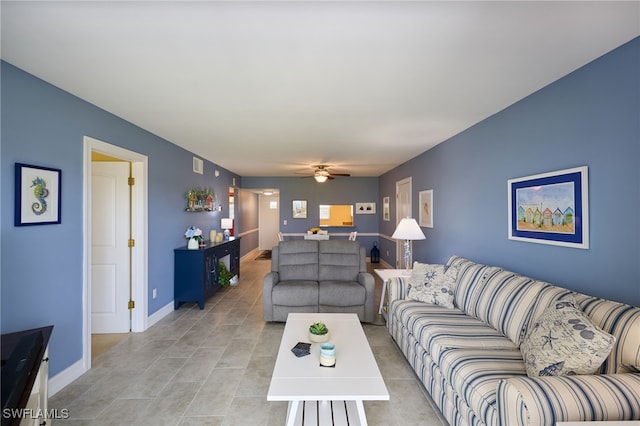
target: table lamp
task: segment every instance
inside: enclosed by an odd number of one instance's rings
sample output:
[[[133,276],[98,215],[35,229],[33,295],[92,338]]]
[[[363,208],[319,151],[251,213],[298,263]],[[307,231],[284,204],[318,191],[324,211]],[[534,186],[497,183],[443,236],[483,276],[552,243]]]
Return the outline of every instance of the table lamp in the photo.
[[[410,241],[415,240],[421,240],[426,238],[415,219],[410,217],[401,219],[391,238],[404,240],[404,244],[405,254],[404,253],[405,270],[404,275],[411,275],[411,260]]]
[[[233,219],[229,218],[222,218],[221,221],[221,227],[224,231],[223,230],[224,240],[228,241],[230,237],[230,233],[229,229],[233,228]]]

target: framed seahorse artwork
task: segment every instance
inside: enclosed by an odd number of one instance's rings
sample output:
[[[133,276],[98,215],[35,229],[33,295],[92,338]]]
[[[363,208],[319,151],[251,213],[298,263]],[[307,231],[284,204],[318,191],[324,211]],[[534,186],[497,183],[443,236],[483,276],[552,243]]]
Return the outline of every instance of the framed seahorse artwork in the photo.
[[[15,168],[15,217],[14,226],[20,226],[54,224],[61,224],[61,170],[52,168],[16,163]]]

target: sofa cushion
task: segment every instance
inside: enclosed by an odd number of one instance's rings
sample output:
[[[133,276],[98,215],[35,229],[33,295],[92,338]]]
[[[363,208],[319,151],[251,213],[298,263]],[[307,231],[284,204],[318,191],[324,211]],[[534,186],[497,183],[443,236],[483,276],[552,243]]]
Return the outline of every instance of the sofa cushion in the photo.
[[[315,281],[292,280],[294,281],[280,281],[272,290],[272,301],[274,305],[295,306],[317,306],[318,302],[318,283]]]
[[[319,272],[318,281],[358,281],[358,275],[361,271],[360,244],[354,241],[342,240],[324,240],[319,242],[319,255],[317,260],[319,263]],[[365,265],[363,258],[362,265]],[[366,271],[366,267],[362,271]]]
[[[277,257],[273,258],[279,263],[273,266],[278,273],[281,281],[301,280],[304,281],[318,281],[318,242],[311,240],[292,240],[290,241],[284,241],[279,243]]]
[[[445,269],[445,265],[436,265],[414,262],[412,273],[409,283],[407,298],[409,299],[450,308],[454,308],[454,294],[453,290],[457,274],[457,267],[452,267]]]
[[[532,310],[542,289],[549,284],[502,269],[494,269],[486,273],[482,285],[477,287],[473,299],[473,305],[466,312],[490,325],[512,340],[516,345],[520,345],[526,333]]]
[[[521,346],[522,355],[525,361],[527,373],[530,377],[593,374],[608,356],[615,343],[615,338],[611,335],[604,332],[594,325],[584,313],[572,303],[567,301],[560,301],[551,305],[538,320],[524,340]]]
[[[452,256],[446,264],[447,267],[456,267],[458,271],[454,293],[455,306],[465,312],[471,312],[475,305],[477,296],[483,287],[487,274],[496,271],[500,270],[500,268],[488,266],[470,261],[464,258],[457,256]]]
[[[395,312],[402,312],[401,316],[405,319],[404,326],[427,352],[436,363],[443,351],[454,348],[493,348],[503,350],[518,350],[513,342],[479,320],[465,315],[457,309],[449,309],[441,306],[425,304],[420,302],[407,300],[396,302],[393,308]]]
[[[366,295],[366,291],[365,287],[357,282],[349,281],[320,281],[319,286],[319,305],[340,306],[351,306],[362,305],[365,303]]]
[[[497,392],[497,384],[502,379],[521,376],[526,377],[525,367],[519,350],[475,349],[448,349],[441,356],[438,364],[446,381],[452,386],[458,397],[462,399],[475,415],[487,425],[498,425],[498,415],[496,406]]]
[[[547,308],[553,303],[575,293],[574,293],[567,289],[555,286],[551,284],[545,284],[538,292],[536,296],[536,302],[530,314],[530,318],[528,321],[527,328],[525,335],[529,332],[535,323],[542,315]]]

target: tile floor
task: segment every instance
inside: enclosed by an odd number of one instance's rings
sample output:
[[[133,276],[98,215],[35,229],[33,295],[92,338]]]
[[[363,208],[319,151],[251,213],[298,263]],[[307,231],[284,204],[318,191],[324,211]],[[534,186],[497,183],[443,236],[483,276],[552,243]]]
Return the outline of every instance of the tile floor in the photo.
[[[268,260],[243,260],[241,266],[242,276],[237,285],[222,290],[208,300],[203,311],[194,304],[182,306],[143,333],[133,333],[94,360],[91,370],[50,398],[49,409],[68,409],[70,419],[52,421],[57,425],[284,425],[287,403],[266,401],[266,396],[284,324],[262,321],[262,278],[271,266]],[[447,425],[436,409],[383,325],[364,324],[364,329],[390,394],[390,401],[364,401],[369,425]],[[378,301],[381,285],[376,276]],[[385,324],[381,317],[377,323]]]

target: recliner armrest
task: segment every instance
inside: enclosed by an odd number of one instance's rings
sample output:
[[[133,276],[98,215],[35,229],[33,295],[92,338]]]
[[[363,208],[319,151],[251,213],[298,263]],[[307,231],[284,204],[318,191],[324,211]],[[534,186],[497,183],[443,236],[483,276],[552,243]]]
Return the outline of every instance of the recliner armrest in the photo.
[[[358,281],[361,285],[365,287],[366,292],[365,307],[365,315],[364,322],[374,322],[376,309],[375,306],[375,280],[372,274],[368,272],[360,272],[358,275]]]
[[[362,285],[367,289],[367,291],[371,290],[375,290],[375,280],[372,274],[367,272],[360,272],[358,275],[358,282]]]
[[[274,286],[276,286],[279,281],[279,276],[278,272],[272,271],[265,275],[263,279],[263,319],[266,321],[274,321],[273,313],[272,292]]]

